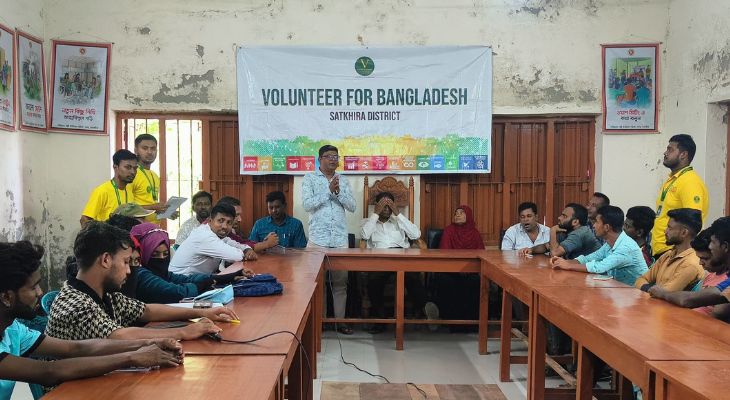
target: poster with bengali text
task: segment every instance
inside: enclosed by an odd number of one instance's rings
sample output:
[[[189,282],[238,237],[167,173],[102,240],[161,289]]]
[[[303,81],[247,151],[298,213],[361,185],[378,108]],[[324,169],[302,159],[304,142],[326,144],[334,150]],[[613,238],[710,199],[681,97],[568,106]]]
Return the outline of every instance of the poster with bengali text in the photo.
[[[241,174],[304,174],[318,169],[318,148],[329,143],[339,149],[340,161],[339,170],[344,173],[363,174],[487,173],[491,170],[492,79],[492,50],[489,46],[401,47],[238,47],[237,55],[238,106]]]
[[[0,24],[0,129],[14,130],[15,126],[15,79],[15,31]]]
[[[20,101],[19,105],[20,125],[21,129],[45,132],[47,128],[47,122],[45,74],[44,54],[41,40],[18,30],[17,34],[18,68]]]

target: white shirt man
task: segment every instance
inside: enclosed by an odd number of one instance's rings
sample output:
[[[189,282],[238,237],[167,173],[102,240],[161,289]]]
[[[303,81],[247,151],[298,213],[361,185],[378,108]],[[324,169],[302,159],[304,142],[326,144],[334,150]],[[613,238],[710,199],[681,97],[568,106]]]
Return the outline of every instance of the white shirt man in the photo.
[[[384,222],[380,220],[379,214],[373,213],[370,218],[364,220],[362,225],[361,234],[362,238],[367,241],[367,248],[410,248],[410,240],[416,240],[420,238],[421,232],[419,228],[411,222],[402,214],[392,215]]]

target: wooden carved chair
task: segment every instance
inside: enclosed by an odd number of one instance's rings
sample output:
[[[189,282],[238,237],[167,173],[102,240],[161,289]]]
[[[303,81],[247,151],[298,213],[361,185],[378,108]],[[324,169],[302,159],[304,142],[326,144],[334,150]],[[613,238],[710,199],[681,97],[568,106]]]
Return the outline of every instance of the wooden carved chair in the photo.
[[[407,206],[407,215],[409,220],[413,223],[415,210],[414,203],[414,184],[413,177],[409,177],[408,184],[408,188],[403,182],[399,181],[392,177],[388,176],[374,182],[372,186],[369,186],[369,181],[368,176],[364,176],[363,205],[363,218],[368,218],[371,212],[371,206],[375,206],[375,199],[380,192],[390,192],[395,198],[395,204],[403,211]],[[411,245],[415,245],[419,248],[426,249],[427,247],[425,242],[421,237]],[[361,239],[359,248],[366,248],[366,241]]]

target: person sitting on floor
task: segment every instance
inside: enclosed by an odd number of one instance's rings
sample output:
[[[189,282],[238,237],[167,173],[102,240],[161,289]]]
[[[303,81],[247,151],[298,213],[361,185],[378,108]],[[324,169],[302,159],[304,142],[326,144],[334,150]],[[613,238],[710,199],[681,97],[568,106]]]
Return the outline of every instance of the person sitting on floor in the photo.
[[[730,287],[730,278],[714,286],[706,287],[698,291],[686,291],[670,292],[658,286],[653,287],[648,291],[652,297],[662,299],[684,308],[697,308],[705,306],[714,306],[711,315],[726,322],[730,322]],[[730,266],[730,217],[720,217],[710,227],[711,237],[708,248],[711,254],[710,265],[717,265]]]
[[[194,229],[198,227],[210,217],[210,212],[212,207],[213,199],[212,195],[205,191],[200,191],[192,196],[192,207],[194,214],[187,220],[183,222],[178,232],[175,242],[177,247],[185,241],[192,231]]]
[[[690,289],[705,277],[705,270],[701,267],[700,261],[690,243],[702,228],[701,211],[687,208],[681,208],[668,211],[669,221],[665,232],[666,244],[674,247],[660,256],[650,270],[636,280],[635,286],[643,291],[647,291],[653,286],[657,285],[670,292]]]
[[[421,230],[401,213],[396,205],[394,196],[388,192],[382,192],[376,196],[374,212],[371,217],[363,221],[361,229],[361,238],[366,241],[367,248],[407,248],[411,246],[410,241],[420,239]],[[384,301],[384,293],[385,285],[390,278],[396,275],[392,272],[368,272],[368,293],[371,304],[371,316],[378,318],[385,318]],[[405,286],[417,312],[421,312],[426,302],[426,294],[420,273],[416,272],[405,273]],[[376,324],[371,328],[370,333],[379,333],[383,331],[385,326],[381,324]]]
[[[721,262],[713,261],[709,248],[709,244],[711,239],[711,232],[709,228],[700,232],[691,243],[691,245],[699,259],[701,265],[707,272],[704,279],[692,290],[695,291],[710,287],[714,287],[724,281],[728,278],[728,268],[730,264],[726,264]],[[707,315],[711,314],[713,310],[714,306],[704,306],[693,309]]]
[[[625,233],[635,240],[641,249],[643,255],[648,267],[652,265],[654,261],[651,246],[648,239],[654,224],[656,217],[654,210],[646,206],[636,206],[628,209],[626,215],[623,229]]]
[[[177,274],[189,275],[194,273],[209,274],[217,272],[222,261],[232,262],[258,259],[255,251],[248,246],[237,242],[228,237],[231,232],[233,222],[236,216],[234,207],[226,203],[218,203],[211,211],[210,221],[194,229],[186,240],[180,246],[174,254],[169,266],[170,271]]]
[[[589,273],[606,274],[612,278],[631,286],[635,283],[636,279],[648,270],[641,251],[636,242],[623,232],[624,214],[620,208],[613,206],[604,206],[599,209],[594,225],[594,229],[597,236],[605,241],[601,248],[586,256],[579,256],[574,261],[555,256],[551,257],[551,265],[556,269]]]
[[[501,244],[501,250],[520,250],[528,248],[532,248],[538,245],[549,243],[550,237],[550,228],[539,223],[537,204],[530,202],[523,202],[518,207],[518,211],[520,222],[512,226],[507,229]]]
[[[103,375],[118,369],[133,367],[174,367],[183,363],[182,347],[179,342],[170,338],[135,340],[112,340],[98,339],[70,341],[47,336],[20,323],[17,319],[32,319],[36,314],[42,296],[40,267],[44,249],[27,241],[11,243],[0,243],[0,327],[0,399],[11,399],[16,381],[51,386],[57,385],[65,381]],[[45,361],[29,358],[29,356],[61,358],[53,361]]]
[[[143,223],[132,228],[131,235],[139,244],[141,255],[140,262],[141,266],[135,271],[136,279],[135,298],[146,303],[176,303],[185,298],[194,297],[208,290],[212,289],[214,285],[225,285],[234,281],[236,277],[243,275],[243,270],[229,274],[219,274],[215,275],[194,273],[187,275],[176,274],[169,272],[170,254],[170,243],[168,233],[152,223]]]
[[[428,319],[432,320],[441,318],[450,319],[474,320],[478,319],[480,292],[480,278],[478,274],[444,273],[435,273],[433,286],[434,292],[434,301],[426,303],[425,310]],[[479,231],[476,226],[471,207],[462,204],[455,210],[451,224],[444,229],[439,248],[444,249],[484,249],[485,245]],[[452,332],[459,329],[452,327]],[[433,331],[437,326],[430,327]]]
[[[233,222],[232,227],[228,235],[229,238],[241,244],[247,245],[257,252],[262,252],[279,244],[279,239],[277,234],[273,232],[269,233],[262,241],[258,242],[244,239],[241,235],[241,216],[242,210],[240,200],[230,196],[220,198],[217,204],[229,204],[235,209],[235,218]]]
[[[549,251],[552,256],[563,257],[567,259],[573,259],[580,255],[587,255],[597,250],[601,246],[592,231],[587,226],[587,210],[584,206],[574,203],[568,203],[558,218],[558,224],[550,228],[550,242],[547,244],[543,244],[521,251],[522,255],[537,254],[541,254]]]
[[[249,236],[249,241],[259,242],[263,242],[267,240],[273,240],[270,235],[273,233],[277,236],[278,244],[284,247],[291,248],[305,248],[307,245],[307,239],[305,235],[302,222],[286,214],[286,199],[284,193],[280,191],[274,191],[267,194],[266,198],[267,208],[269,216],[261,218],[255,222],[253,227]]]
[[[205,309],[188,309],[156,304],[147,304],[123,295],[119,291],[130,272],[129,264],[132,252],[132,243],[129,233],[107,224],[91,221],[79,232],[74,243],[74,252],[79,268],[77,276],[66,282],[52,304],[46,334],[59,339],[74,340],[98,338],[133,339],[170,337],[187,340],[197,338],[209,333],[216,333],[222,330],[210,320],[226,322],[237,318],[234,312],[224,307]],[[135,324],[162,321],[184,321],[193,318],[203,318],[198,322],[179,328],[162,329],[131,327]]]

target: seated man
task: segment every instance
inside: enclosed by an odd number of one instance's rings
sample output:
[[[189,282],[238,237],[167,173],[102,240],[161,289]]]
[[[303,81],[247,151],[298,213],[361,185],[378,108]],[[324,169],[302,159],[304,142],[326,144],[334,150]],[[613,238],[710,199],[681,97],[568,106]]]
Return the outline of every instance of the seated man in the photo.
[[[610,199],[604,194],[599,192],[595,192],[589,200],[587,207],[588,215],[588,226],[597,238],[599,242],[603,246],[604,241],[597,235],[594,228],[594,224],[596,220],[597,216],[597,210],[604,206],[610,205]]]
[[[729,322],[730,302],[730,279],[727,279],[715,286],[710,286],[694,292],[686,291],[670,292],[658,286],[651,287],[648,292],[654,297],[662,299],[681,307],[690,308],[696,308],[706,306],[715,306],[711,314],[714,317]],[[721,217],[710,226],[711,238],[709,245],[711,256],[709,263],[716,265],[730,266],[730,217]]]
[[[262,242],[257,242],[243,239],[241,235],[241,216],[242,210],[240,201],[234,197],[228,196],[220,198],[217,204],[227,204],[232,206],[235,211],[235,218],[232,225],[232,228],[228,235],[229,238],[241,244],[247,245],[257,252],[261,252],[267,249],[275,246],[279,243],[277,233],[269,233]]]
[[[701,265],[707,272],[704,279],[692,290],[695,291],[710,287],[714,287],[724,281],[728,278],[728,268],[730,265],[726,265],[721,262],[711,261],[712,257],[709,249],[709,245],[711,238],[711,233],[710,229],[705,229],[696,236],[691,243],[691,245],[699,259]],[[710,316],[714,308],[713,306],[704,306],[695,308],[693,310]]]
[[[209,333],[218,333],[221,329],[210,320],[226,322],[237,318],[234,312],[224,307],[205,309],[187,309],[157,304],[146,304],[118,292],[130,273],[130,260],[132,252],[132,242],[127,232],[104,223],[90,222],[78,234],[74,243],[74,251],[79,270],[76,277],[68,280],[52,304],[46,334],[59,339],[76,340],[98,338],[123,339],[136,339],[169,337],[186,340],[195,339]],[[203,317],[202,321],[179,328],[161,329],[132,327],[133,325],[160,321],[181,321]]]
[[[286,199],[284,193],[280,191],[275,191],[267,194],[266,200],[269,216],[260,219],[256,221],[250,233],[249,240],[256,242],[264,242],[272,232],[277,235],[279,245],[290,248],[305,248],[307,245],[307,241],[301,221],[286,214]]]
[[[550,228],[550,241],[548,245],[542,244],[529,249],[525,249],[521,254],[541,254],[549,251],[552,256],[563,257],[567,259],[573,259],[581,255],[587,255],[597,250],[601,246],[595,237],[592,231],[587,226],[587,210],[584,206],[574,203],[569,203],[565,207],[562,213],[558,218],[558,224]],[[563,235],[567,232],[567,236]],[[562,240],[559,236],[563,236]]]
[[[177,235],[175,243],[177,247],[185,241],[192,231],[194,229],[198,227],[210,217],[210,213],[212,206],[213,199],[211,194],[205,191],[198,191],[192,198],[192,207],[194,215],[184,222],[183,222]]]
[[[170,272],[186,275],[194,273],[209,274],[217,272],[222,261],[231,262],[246,260],[256,260],[257,254],[247,245],[241,244],[228,237],[231,232],[233,222],[236,216],[234,207],[225,203],[218,203],[211,211],[211,216],[208,224],[204,224],[193,230],[190,235],[174,254],[170,263]]]
[[[512,226],[506,230],[501,246],[501,250],[520,250],[534,247],[538,245],[548,243],[550,239],[550,229],[546,226],[538,223],[538,213],[537,204],[530,202],[524,202],[519,205],[518,211],[520,222]]]
[[[418,240],[421,234],[420,229],[403,215],[395,204],[395,197],[390,192],[380,192],[375,199],[375,213],[369,218],[363,221],[361,232],[362,239],[366,240],[368,248],[410,248],[410,240]],[[396,275],[391,272],[369,272],[368,277],[368,293],[372,306],[372,317],[385,318],[384,303],[384,287],[389,278]],[[405,273],[405,286],[414,304],[414,309],[421,313],[426,303],[426,295],[420,273]],[[384,325],[377,324],[371,329],[371,333],[378,333],[384,331]]]
[[[620,208],[613,206],[604,206],[598,210],[594,228],[596,235],[605,241],[601,248],[586,256],[579,256],[574,261],[555,256],[551,258],[552,268],[589,273],[605,274],[632,287],[637,278],[648,270],[640,249],[634,240],[629,237],[622,231],[624,216]]]
[[[194,297],[210,289],[215,285],[225,285],[234,281],[243,271],[227,274],[198,274],[182,275],[169,272],[170,254],[170,243],[168,233],[152,223],[144,223],[131,228],[131,237],[138,242],[141,266],[134,271],[130,278],[134,276],[136,282],[133,297],[148,303],[176,303],[185,298]]]
[[[653,228],[656,215],[654,211],[650,207],[642,206],[636,206],[628,209],[625,220],[623,229],[625,233],[635,240],[641,249],[648,267],[652,265],[654,261],[650,244],[647,239]]]
[[[657,285],[670,292],[685,290],[689,290],[705,277],[705,271],[700,265],[700,261],[691,245],[692,241],[701,229],[702,225],[701,211],[687,208],[680,208],[668,211],[669,221],[665,232],[666,244],[675,246],[660,256],[650,270],[637,279],[635,286],[643,291],[648,291],[652,286]]]
[[[43,293],[40,287],[41,275],[38,269],[44,252],[43,248],[24,241],[13,243],[0,243],[0,330],[2,337],[0,344],[0,399],[10,399],[16,381],[52,386],[70,380],[103,375],[117,369],[132,367],[172,367],[182,364],[183,359],[181,345],[174,339],[118,340],[102,340],[98,339],[71,341],[48,337],[21,324],[15,318],[28,319],[34,318]],[[62,358],[51,362],[32,359],[27,356]]]
[[[92,192],[82,212],[80,223],[82,227],[91,220],[102,221],[106,221],[114,210],[119,206],[126,203],[134,203],[135,199],[131,184],[135,178],[137,170],[137,156],[133,153],[127,150],[122,149],[115,152],[112,158],[114,175],[111,179],[96,187]]]

